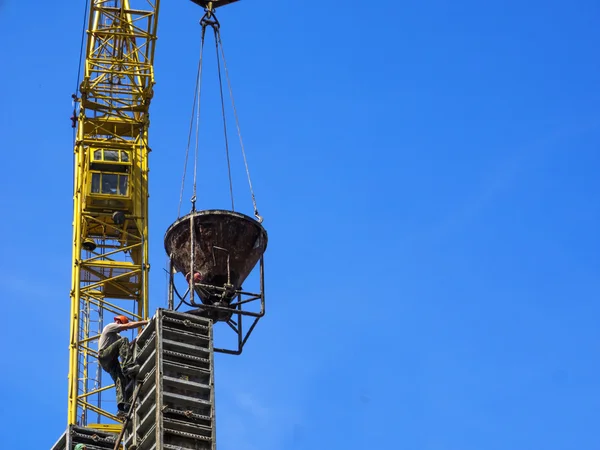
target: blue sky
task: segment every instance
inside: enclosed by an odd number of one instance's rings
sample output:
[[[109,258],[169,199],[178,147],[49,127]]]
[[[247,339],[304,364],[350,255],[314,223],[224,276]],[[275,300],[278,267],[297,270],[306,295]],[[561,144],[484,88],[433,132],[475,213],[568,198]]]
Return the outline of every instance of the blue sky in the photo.
[[[599,268],[600,63],[597,54],[599,3],[587,0],[484,3],[475,1],[379,2],[372,5],[331,1],[316,5],[284,2],[265,4],[245,0],[220,12],[223,40],[258,203],[270,239],[267,254],[267,312],[241,357],[216,356],[217,423],[219,450],[384,449],[429,450],[599,450],[600,385]],[[0,288],[5,321],[0,331],[4,351],[0,387],[3,448],[49,448],[66,427],[72,168],[71,94],[75,85],[83,3],[0,0],[0,86],[0,130],[3,152]],[[162,4],[156,59],[156,90],[151,109],[151,305],[165,306],[163,233],[176,216],[198,49],[199,9],[189,1]],[[205,142],[200,158],[200,208],[227,207],[228,192],[215,91],[206,87]],[[243,212],[252,212],[239,155],[235,161],[236,198]]]

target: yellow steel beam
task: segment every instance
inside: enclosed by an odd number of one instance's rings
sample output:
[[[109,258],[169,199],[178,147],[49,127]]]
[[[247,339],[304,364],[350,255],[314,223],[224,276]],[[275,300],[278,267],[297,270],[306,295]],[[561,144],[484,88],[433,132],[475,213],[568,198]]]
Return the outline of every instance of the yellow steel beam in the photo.
[[[97,335],[93,335],[85,339],[80,339],[80,344],[83,344],[88,342],[91,341],[99,339],[100,335],[101,334],[95,334]]]
[[[79,399],[78,402],[79,403],[85,408],[102,416],[116,421],[117,419],[116,415],[114,415],[108,412],[101,408],[99,408],[93,404],[87,402],[82,399]]]
[[[86,263],[90,263],[97,260],[97,259],[101,259],[104,258],[109,259],[108,257],[114,254],[117,254],[124,251],[129,251],[139,246],[140,246],[140,242],[135,244],[126,246],[127,247],[118,247],[114,250],[112,250],[106,253],[101,254],[97,254],[96,256],[86,259]]]
[[[118,424],[99,424],[95,423],[93,424],[89,424],[89,428],[97,429],[98,430],[107,432],[117,434],[121,431],[122,425]],[[118,447],[122,449],[122,446]]]
[[[96,307],[103,308],[107,312],[118,315],[132,313],[124,309],[116,306],[108,302],[102,301],[95,301],[96,299],[92,297],[94,299],[88,301]],[[142,320],[141,316],[137,314],[132,314],[134,320]],[[99,335],[96,336],[99,337]],[[80,341],[83,342],[85,341]]]
[[[83,398],[87,397],[91,395],[94,395],[100,392],[113,388],[115,386],[113,383],[112,385],[108,385],[96,390],[90,391],[84,394],[79,396],[78,398]]]

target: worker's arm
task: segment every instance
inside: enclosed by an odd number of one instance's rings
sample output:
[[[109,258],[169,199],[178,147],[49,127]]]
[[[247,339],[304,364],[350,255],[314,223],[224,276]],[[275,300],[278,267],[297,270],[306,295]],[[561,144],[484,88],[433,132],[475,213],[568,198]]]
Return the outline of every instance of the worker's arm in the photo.
[[[149,321],[147,320],[141,320],[143,321],[138,321],[130,322],[126,324],[121,324],[120,327],[121,330],[127,330],[135,328],[138,328],[149,323]]]

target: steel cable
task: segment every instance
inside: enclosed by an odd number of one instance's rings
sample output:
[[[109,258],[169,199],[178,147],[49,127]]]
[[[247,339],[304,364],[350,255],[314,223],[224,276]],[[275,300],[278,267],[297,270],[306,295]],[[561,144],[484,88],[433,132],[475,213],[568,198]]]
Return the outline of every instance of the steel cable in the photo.
[[[196,111],[196,107],[198,108],[197,117],[197,123],[199,122],[201,83],[203,60],[203,54],[205,33],[205,29],[203,26],[201,33],[201,39],[200,52],[195,86],[194,93],[193,106],[191,114],[189,131],[184,164],[179,203],[177,217],[180,217],[182,203],[184,191],[188,160],[194,121],[194,114]],[[196,143],[194,169],[194,187],[193,202],[195,202],[196,188],[196,173],[198,138],[196,132]]]
[[[248,181],[253,204],[254,210],[254,215],[261,224],[263,219],[259,214],[254,191],[252,185],[250,173],[240,128],[239,121],[232,90],[232,88],[225,57],[224,49],[221,37],[219,32],[218,39],[218,44],[221,50],[221,54],[223,61],[223,67],[224,67],[230,96],[238,135],[246,171]]]
[[[234,204],[234,199],[232,181],[231,169],[229,151],[227,131],[226,116],[224,102],[223,90],[223,86],[221,72],[221,65],[219,55],[219,48],[220,34],[218,28],[214,27],[215,43],[218,73],[221,106],[223,123],[224,131],[225,147],[228,170],[229,184],[231,201],[232,211],[235,211]]]

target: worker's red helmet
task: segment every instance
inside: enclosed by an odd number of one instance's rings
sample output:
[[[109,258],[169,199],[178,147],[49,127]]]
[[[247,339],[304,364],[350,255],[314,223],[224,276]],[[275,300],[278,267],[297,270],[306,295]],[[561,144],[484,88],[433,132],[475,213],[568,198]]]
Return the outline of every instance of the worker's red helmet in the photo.
[[[129,323],[129,319],[126,316],[120,315],[115,317],[114,318],[115,321],[120,321],[121,324],[125,324]]]

